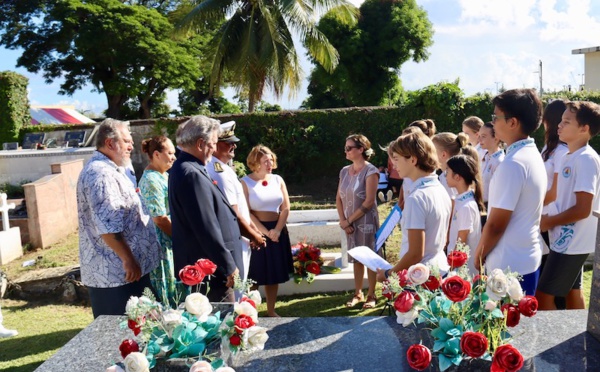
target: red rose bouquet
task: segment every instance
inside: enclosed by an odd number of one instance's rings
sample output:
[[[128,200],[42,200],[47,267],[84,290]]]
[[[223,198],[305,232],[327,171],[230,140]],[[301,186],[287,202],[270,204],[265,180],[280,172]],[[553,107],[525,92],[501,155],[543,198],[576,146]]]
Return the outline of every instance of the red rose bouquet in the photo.
[[[224,365],[229,356],[240,351],[249,351],[262,350],[268,338],[265,327],[259,327],[257,306],[261,304],[261,297],[257,290],[248,292],[251,282],[243,283],[237,278],[234,288],[246,293],[239,302],[234,304],[232,312],[223,317],[219,311],[214,312],[213,306],[204,294],[187,290],[187,295],[182,303],[174,309],[157,302],[151,290],[146,288],[142,297],[130,297],[126,307],[126,320],[121,323],[121,329],[129,328],[137,340],[131,339],[124,340],[118,348],[125,361],[116,364],[125,370],[132,370],[127,368],[128,363],[141,363],[149,369],[154,367],[158,359],[170,359],[174,358],[199,359],[199,363],[207,363],[211,368],[216,369]],[[206,276],[213,275],[218,267],[208,259],[200,259],[193,265],[185,266],[179,273],[180,280],[187,286],[199,286]]]
[[[429,366],[433,355],[437,356],[440,370],[444,371],[453,365],[459,366],[463,360],[480,358],[491,362],[491,371],[516,371],[523,366],[523,358],[519,351],[508,343],[510,336],[508,329],[517,325],[523,317],[532,317],[537,311],[537,300],[532,296],[524,296],[520,285],[518,274],[497,269],[487,274],[471,278],[467,267],[469,247],[459,242],[456,247],[459,253],[447,257],[451,270],[443,280],[438,268],[417,264],[399,273],[391,273],[384,287],[384,291],[396,313],[398,323],[406,327],[415,322],[424,323],[431,332],[434,343],[432,350],[423,344],[412,345],[407,352],[408,365],[417,370],[424,370]]]
[[[340,269],[335,267],[323,265],[323,260],[321,256],[321,250],[313,245],[303,242],[292,246],[294,273],[294,281],[299,284],[304,280],[311,284],[315,279],[316,275],[323,273],[335,273],[340,271]]]

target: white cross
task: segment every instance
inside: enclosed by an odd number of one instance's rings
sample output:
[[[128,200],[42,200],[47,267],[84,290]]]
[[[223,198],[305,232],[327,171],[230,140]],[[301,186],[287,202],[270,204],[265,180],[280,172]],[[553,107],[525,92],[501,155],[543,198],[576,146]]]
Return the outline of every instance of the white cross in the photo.
[[[1,193],[0,196],[0,212],[2,216],[3,231],[8,231],[10,227],[9,225],[9,221],[8,212],[10,209],[15,209],[15,204],[13,203],[8,204],[7,201],[7,194],[5,193]]]

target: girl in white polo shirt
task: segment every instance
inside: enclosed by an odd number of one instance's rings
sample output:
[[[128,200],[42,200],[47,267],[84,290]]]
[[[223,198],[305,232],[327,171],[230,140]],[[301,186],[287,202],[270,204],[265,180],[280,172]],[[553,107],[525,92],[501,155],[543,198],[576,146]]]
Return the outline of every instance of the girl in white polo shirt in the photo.
[[[495,136],[495,132],[492,123],[488,122],[483,125],[479,132],[480,147],[487,151],[486,152],[481,162],[481,176],[483,184],[483,202],[487,205],[489,193],[489,188],[490,182],[495,171],[499,164],[504,160],[505,156],[504,150],[501,141]]]
[[[469,139],[465,133],[460,133],[457,135],[450,132],[442,132],[444,133],[439,133],[432,137],[433,142],[435,147],[442,174],[440,174],[439,179],[451,198],[454,199],[457,194],[457,190],[448,185],[445,173],[447,167],[446,162],[451,157],[459,154],[464,147],[468,146]]]
[[[443,250],[447,237],[447,227],[449,223],[451,211],[451,200],[433,171],[438,168],[437,156],[431,139],[419,131],[401,136],[390,144],[389,149],[392,155],[392,160],[400,176],[413,181],[405,202],[405,208],[401,219],[402,239],[400,254],[400,260],[392,269],[385,271],[378,269],[377,280],[384,281],[391,270],[396,272],[405,269],[419,262],[439,267],[441,272],[446,272],[448,268],[446,256]]]
[[[458,240],[463,242],[469,246],[470,250],[468,268],[471,275],[477,274],[478,272],[474,264],[475,249],[477,248],[481,235],[481,214],[484,210],[482,198],[482,190],[477,161],[473,157],[466,155],[457,155],[450,158],[447,163],[447,178],[449,186],[457,189],[458,193],[455,200],[450,227],[448,253],[453,251]]]

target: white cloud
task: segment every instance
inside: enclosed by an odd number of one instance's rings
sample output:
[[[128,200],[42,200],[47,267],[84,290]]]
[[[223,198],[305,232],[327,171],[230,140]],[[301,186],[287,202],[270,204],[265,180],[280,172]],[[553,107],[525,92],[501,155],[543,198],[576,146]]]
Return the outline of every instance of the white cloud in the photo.
[[[578,46],[574,46],[573,49],[600,45],[600,40],[597,38],[600,33],[600,21],[598,17],[594,17],[589,14],[591,9],[589,0],[570,0],[562,10],[559,10],[555,0],[547,0],[545,1],[540,1],[539,7],[540,13],[540,20],[544,25],[540,32],[540,40],[547,42],[554,42],[563,41],[583,44]]]

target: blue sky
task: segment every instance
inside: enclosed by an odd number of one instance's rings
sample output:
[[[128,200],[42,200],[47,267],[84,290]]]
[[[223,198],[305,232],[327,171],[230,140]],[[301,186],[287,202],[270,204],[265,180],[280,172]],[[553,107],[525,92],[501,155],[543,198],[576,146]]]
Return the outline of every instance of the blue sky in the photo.
[[[467,95],[485,91],[496,93],[497,88],[539,87],[539,60],[543,63],[543,90],[558,90],[569,84],[576,88],[581,83],[584,70],[584,56],[572,55],[571,50],[600,45],[600,1],[580,0],[417,0],[418,4],[426,10],[435,30],[434,41],[428,61],[420,63],[407,62],[401,69],[401,78],[405,89],[414,90],[442,81],[453,81],[459,78],[460,86]],[[29,94],[31,105],[74,105],[78,110],[99,113],[107,107],[104,95],[93,92],[91,87],[78,91],[72,96],[58,96],[59,80],[48,86],[41,75],[32,74],[21,68],[15,68],[20,52],[0,48],[0,71],[9,70],[16,71],[30,78]],[[306,81],[301,91],[291,98],[286,92],[280,100],[275,100],[268,91],[263,98],[272,103],[277,103],[286,109],[296,109],[306,96]],[[177,92],[168,92],[168,104],[177,105]],[[307,77],[312,65],[304,58],[301,65]],[[361,0],[350,0],[359,5]],[[229,96],[233,90],[227,90]]]

